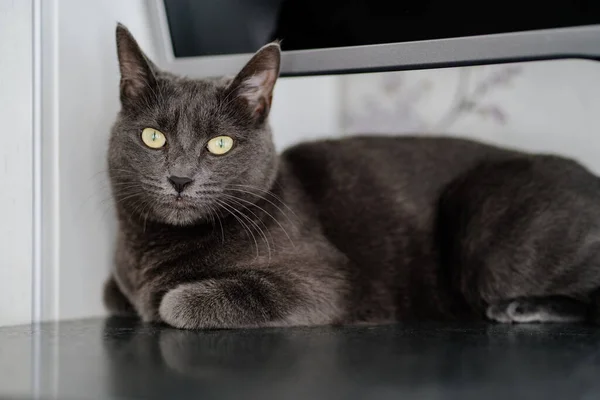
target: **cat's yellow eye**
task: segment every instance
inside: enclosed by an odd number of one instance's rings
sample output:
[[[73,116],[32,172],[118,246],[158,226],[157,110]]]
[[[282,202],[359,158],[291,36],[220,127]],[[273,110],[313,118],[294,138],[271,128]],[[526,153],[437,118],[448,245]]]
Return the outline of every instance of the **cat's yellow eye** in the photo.
[[[228,136],[219,136],[210,140],[207,145],[207,149],[213,154],[218,155],[222,155],[228,152],[232,149],[233,145],[233,139]]]
[[[142,132],[141,138],[145,145],[151,148],[156,149],[162,148],[166,143],[166,138],[164,134],[157,130],[152,128],[145,128]]]

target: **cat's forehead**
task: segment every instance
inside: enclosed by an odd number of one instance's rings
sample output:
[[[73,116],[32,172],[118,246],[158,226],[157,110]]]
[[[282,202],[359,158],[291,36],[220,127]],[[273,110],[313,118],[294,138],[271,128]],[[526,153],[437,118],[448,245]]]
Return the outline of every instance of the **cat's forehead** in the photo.
[[[160,100],[161,105],[169,111],[174,112],[174,111],[193,110],[200,111],[204,108],[215,107],[220,101],[226,86],[217,80],[193,80],[180,78],[178,79],[169,79],[162,83],[163,96]]]
[[[182,133],[189,130],[198,131],[224,121],[224,108],[228,105],[225,90],[228,83],[227,78],[199,80],[194,80],[182,78],[170,78],[160,82],[156,105],[152,111],[157,123],[162,127]]]

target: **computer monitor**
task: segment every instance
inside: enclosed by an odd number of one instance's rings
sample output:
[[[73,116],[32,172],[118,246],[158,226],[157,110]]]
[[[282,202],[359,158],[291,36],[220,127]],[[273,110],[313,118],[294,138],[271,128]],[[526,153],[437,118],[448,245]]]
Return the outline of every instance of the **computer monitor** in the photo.
[[[176,72],[194,76],[221,75],[236,72],[254,51],[270,41],[280,40],[283,52],[282,75],[302,75],[411,69],[559,58],[600,58],[600,0],[505,0],[495,3],[470,0],[421,0],[412,2],[379,0],[154,0],[152,12],[159,41],[159,62]]]

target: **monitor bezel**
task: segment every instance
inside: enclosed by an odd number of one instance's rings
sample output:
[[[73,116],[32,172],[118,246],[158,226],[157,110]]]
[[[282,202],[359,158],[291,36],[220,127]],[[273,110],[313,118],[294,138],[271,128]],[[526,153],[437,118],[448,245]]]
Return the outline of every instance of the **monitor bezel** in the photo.
[[[293,51],[284,51],[282,55],[281,76],[324,75],[331,74],[423,69],[557,59],[574,58],[600,60],[600,24],[581,26],[442,39],[360,46],[329,48]],[[239,54],[175,58],[164,1],[160,0],[151,0],[149,10],[153,24],[156,43],[157,59],[154,60],[160,67],[175,73],[195,78],[200,78],[235,74],[248,60],[253,54]]]

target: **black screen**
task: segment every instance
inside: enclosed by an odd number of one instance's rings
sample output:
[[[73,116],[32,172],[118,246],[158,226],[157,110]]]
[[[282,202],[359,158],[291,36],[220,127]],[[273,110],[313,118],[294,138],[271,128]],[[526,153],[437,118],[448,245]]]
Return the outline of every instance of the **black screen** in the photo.
[[[419,1],[361,0],[164,0],[170,30],[176,57],[247,53],[252,53],[264,44],[276,39],[282,40],[283,51],[348,46],[367,45],[501,33],[596,24],[600,24],[600,0],[505,0],[494,2],[482,0],[423,0]]]

